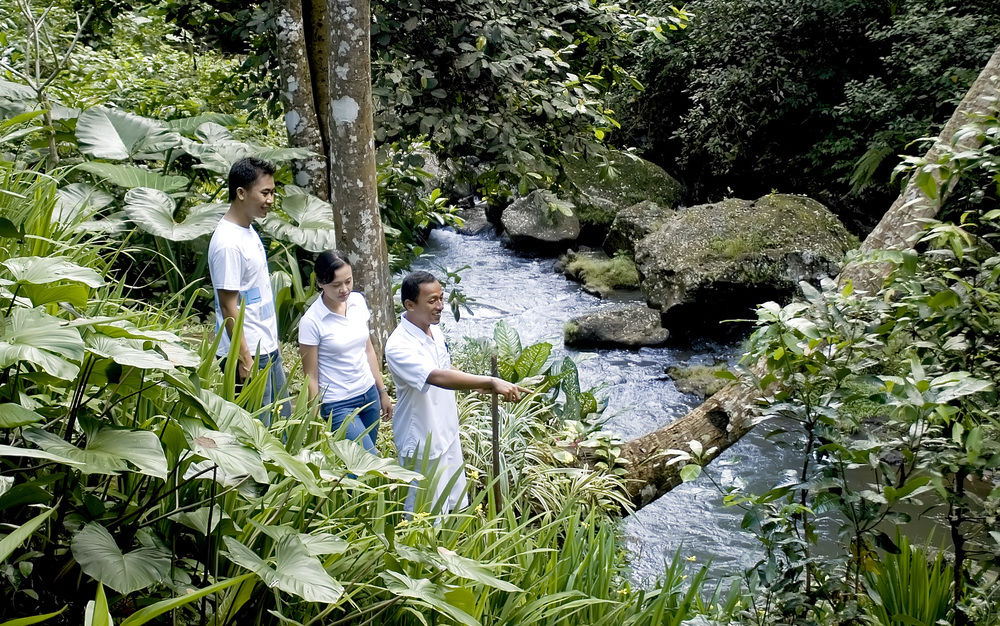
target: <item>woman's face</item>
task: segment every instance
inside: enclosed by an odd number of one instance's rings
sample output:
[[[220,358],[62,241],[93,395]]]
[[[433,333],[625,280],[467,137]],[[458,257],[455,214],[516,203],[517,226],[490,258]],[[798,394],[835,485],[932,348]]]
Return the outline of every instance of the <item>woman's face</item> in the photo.
[[[345,265],[335,270],[332,281],[319,285],[327,301],[331,303],[342,303],[346,301],[353,289],[353,277],[352,270],[350,265]]]

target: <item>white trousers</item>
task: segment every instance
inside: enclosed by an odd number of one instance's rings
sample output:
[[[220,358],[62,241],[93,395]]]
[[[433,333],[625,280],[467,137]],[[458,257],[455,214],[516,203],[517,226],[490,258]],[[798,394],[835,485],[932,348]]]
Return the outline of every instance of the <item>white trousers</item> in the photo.
[[[422,480],[412,480],[404,507],[407,512],[414,512],[418,490],[428,494],[433,485],[433,496],[429,500],[421,498],[422,504],[421,509],[431,511],[444,494],[445,489],[454,476],[455,479],[440,510],[442,514],[450,513],[453,509],[467,506],[468,500],[465,495],[466,483],[464,458],[461,447],[460,437],[456,435],[450,446],[439,456],[428,460],[426,467],[423,466],[423,459],[416,457],[400,458],[400,464],[404,467],[426,474]]]

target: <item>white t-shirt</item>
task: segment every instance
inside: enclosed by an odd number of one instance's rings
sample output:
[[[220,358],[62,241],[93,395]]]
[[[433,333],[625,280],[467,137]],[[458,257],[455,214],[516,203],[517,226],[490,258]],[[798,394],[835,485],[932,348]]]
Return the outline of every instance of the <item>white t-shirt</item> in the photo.
[[[431,436],[429,458],[436,458],[446,451],[458,435],[458,417],[455,391],[429,384],[426,379],[434,369],[450,369],[451,363],[444,337],[437,325],[430,325],[431,337],[407,320],[405,313],[387,341],[385,351],[387,364],[395,382],[397,398],[393,419],[394,441],[400,458],[423,456],[423,448],[429,432]]]
[[[223,320],[217,290],[239,291],[239,304],[245,304],[243,336],[251,353],[268,354],[278,349],[278,334],[274,303],[264,246],[253,227],[244,227],[222,218],[213,233],[208,250],[208,264],[215,295],[216,319],[216,332],[224,331]],[[223,332],[216,355],[224,356],[229,352],[230,340],[227,332]]]
[[[340,315],[330,310],[323,301],[322,294],[318,296],[302,317],[299,327],[298,338],[300,345],[318,346],[318,383],[323,403],[348,399],[364,394],[375,382],[366,351],[369,336],[368,321],[371,315],[363,295],[353,291],[348,297],[345,315]]]

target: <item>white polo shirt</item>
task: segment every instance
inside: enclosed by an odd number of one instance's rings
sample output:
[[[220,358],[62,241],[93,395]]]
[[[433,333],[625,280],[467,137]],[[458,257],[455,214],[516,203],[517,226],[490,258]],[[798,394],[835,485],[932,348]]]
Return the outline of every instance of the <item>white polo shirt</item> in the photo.
[[[245,305],[243,336],[251,353],[268,354],[278,349],[278,333],[274,302],[264,247],[256,231],[251,227],[244,227],[223,218],[219,222],[211,238],[208,251],[208,265],[215,294],[216,320],[216,332],[223,333],[215,356],[227,356],[231,340],[223,328],[223,319],[216,290],[239,291],[239,304]]]
[[[301,345],[317,346],[318,360],[318,383],[323,403],[332,402],[353,398],[363,394],[376,383],[368,360],[366,348],[369,337],[368,322],[371,316],[363,295],[353,291],[348,297],[345,315],[340,315],[330,310],[323,301],[322,295],[318,296],[302,317],[299,325],[298,340]]]
[[[431,437],[429,458],[436,458],[445,452],[458,436],[458,417],[455,391],[428,384],[427,379],[434,369],[451,369],[450,358],[443,334],[437,325],[430,325],[431,337],[406,319],[405,313],[387,341],[385,352],[388,368],[395,382],[397,397],[393,418],[394,441],[400,458],[423,456],[423,449],[429,433]]]

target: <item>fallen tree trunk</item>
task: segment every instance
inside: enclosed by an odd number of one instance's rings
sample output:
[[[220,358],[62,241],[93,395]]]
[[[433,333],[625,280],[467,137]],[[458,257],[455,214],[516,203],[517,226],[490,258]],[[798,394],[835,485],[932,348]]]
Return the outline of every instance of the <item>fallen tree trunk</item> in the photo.
[[[623,446],[622,456],[630,462],[627,479],[630,497],[636,510],[652,502],[681,483],[680,464],[667,465],[672,456],[665,452],[672,449],[689,451],[689,442],[694,440],[703,444],[705,462],[710,462],[753,428],[754,409],[760,390],[734,381],[678,420],[628,442]],[[877,226],[862,244],[861,251],[866,254],[879,249],[912,247],[915,238],[923,226],[921,219],[935,216],[950,188],[942,189],[937,199],[930,198],[911,180]],[[951,144],[957,130],[977,115],[995,111],[1000,93],[1000,47],[993,55],[925,157],[930,162],[935,162]],[[890,268],[884,264],[858,263],[847,266],[839,277],[840,281],[850,280],[856,289],[872,292],[881,286]],[[960,149],[978,147],[976,136],[964,135],[957,145]],[[763,373],[758,366],[753,368],[759,377]]]

